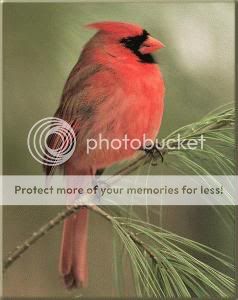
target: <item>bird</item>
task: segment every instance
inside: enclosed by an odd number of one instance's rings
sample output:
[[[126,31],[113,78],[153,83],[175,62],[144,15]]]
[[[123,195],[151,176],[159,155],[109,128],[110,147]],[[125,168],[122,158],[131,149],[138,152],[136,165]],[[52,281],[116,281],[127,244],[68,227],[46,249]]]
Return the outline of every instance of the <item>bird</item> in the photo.
[[[154,52],[164,47],[160,41],[152,36],[144,29],[140,25],[115,21],[104,21],[90,24],[85,26],[96,31],[92,38],[85,45],[78,60],[67,78],[55,117],[62,119],[71,125],[76,135],[76,146],[73,154],[62,166],[65,175],[91,175],[102,174],[104,169],[118,162],[130,159],[139,152],[129,145],[118,149],[99,147],[89,152],[87,150],[87,141],[92,138],[98,140],[99,135],[110,141],[116,138],[120,140],[126,135],[130,140],[134,139],[141,140],[145,134],[147,138],[154,140],[158,133],[161,125],[164,108],[165,85],[161,71],[153,55]],[[88,260],[87,256],[88,224],[88,208],[82,208],[75,214],[71,216],[64,221],[60,255],[59,270],[67,289],[84,287],[88,286]],[[52,135],[47,141],[48,147],[54,149],[62,142],[57,135]],[[51,175],[55,172],[56,166],[49,165],[44,168],[47,175]]]

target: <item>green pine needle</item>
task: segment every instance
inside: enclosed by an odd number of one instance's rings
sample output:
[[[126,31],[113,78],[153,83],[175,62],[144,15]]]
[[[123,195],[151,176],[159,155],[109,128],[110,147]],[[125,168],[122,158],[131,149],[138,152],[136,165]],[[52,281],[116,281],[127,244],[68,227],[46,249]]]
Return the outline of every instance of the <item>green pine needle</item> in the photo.
[[[234,269],[231,258],[213,249],[194,241],[184,238],[154,225],[135,219],[131,219],[120,217],[114,217],[113,226],[120,238],[127,251],[127,253],[131,261],[132,270],[136,284],[136,291],[138,296],[157,297],[186,297],[199,296],[197,297],[213,296],[228,297],[234,295],[235,287],[235,282],[234,278],[223,273],[224,270],[234,274]],[[199,256],[205,257],[220,264],[221,271],[203,261]],[[145,248],[134,241],[131,237],[132,234],[139,238],[153,256],[145,255]]]
[[[133,208],[128,213],[121,207],[114,208],[110,207],[110,212],[114,211],[113,226],[123,245],[131,262],[132,273],[134,278],[136,295],[142,297],[234,297],[235,290],[234,269],[233,262],[231,258],[207,246],[175,234],[141,220]],[[203,135],[206,140],[204,144],[204,149],[186,150],[177,150],[163,149],[166,154],[165,166],[175,170],[177,174],[190,175],[197,175],[205,180],[204,175],[235,175],[235,161],[234,157],[235,147],[234,131],[235,117],[234,104],[227,104],[210,113],[199,121],[176,130],[167,136],[165,140],[174,139],[171,146],[175,146],[179,143],[176,139],[179,133],[182,140],[196,139]],[[229,232],[234,230],[234,205],[220,207],[214,206],[217,215],[223,222]],[[127,174],[142,166],[140,157],[138,164],[134,163],[128,169]],[[123,271],[117,272],[117,280],[120,276],[123,281]],[[232,202],[232,198],[227,190],[225,196]],[[143,243],[138,243],[131,237],[135,236]],[[117,248],[114,255],[121,255]],[[144,163],[148,163],[149,159],[144,159]]]

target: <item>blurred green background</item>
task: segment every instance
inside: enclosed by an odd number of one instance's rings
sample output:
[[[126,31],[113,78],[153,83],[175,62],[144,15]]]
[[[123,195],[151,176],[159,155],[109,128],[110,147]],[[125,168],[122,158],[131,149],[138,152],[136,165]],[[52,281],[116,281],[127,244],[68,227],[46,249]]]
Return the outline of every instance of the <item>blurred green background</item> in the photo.
[[[104,20],[116,20],[137,23],[148,30],[155,37],[157,37],[167,46],[156,55],[166,82],[166,100],[164,118],[159,137],[163,137],[178,127],[198,120],[212,109],[234,100],[234,3],[146,3],[73,3],[63,4],[38,3],[4,4],[3,9],[3,149],[4,160],[3,165],[5,175],[35,175],[42,174],[42,166],[33,159],[28,151],[26,141],[28,132],[35,122],[45,117],[52,116],[56,110],[65,80],[78,58],[83,46],[94,33],[83,26],[88,23]],[[115,296],[112,279],[112,250],[110,225],[97,216],[91,214],[90,225],[90,283],[87,289],[70,293],[64,290],[58,277],[57,268],[60,228],[56,228],[45,237],[11,267],[5,276],[4,285],[4,293],[8,296],[65,296],[69,295],[102,296]],[[232,233],[228,234],[214,215],[214,211],[207,207],[165,207],[163,211],[163,225],[177,233],[202,242],[232,255],[233,247]],[[59,207],[6,207],[3,212],[4,226],[3,238],[5,255],[41,225],[57,213]],[[134,293],[131,281],[127,282],[127,295],[131,297]],[[165,164],[160,167],[160,173],[168,173]],[[158,218],[154,216],[153,221],[159,223]]]

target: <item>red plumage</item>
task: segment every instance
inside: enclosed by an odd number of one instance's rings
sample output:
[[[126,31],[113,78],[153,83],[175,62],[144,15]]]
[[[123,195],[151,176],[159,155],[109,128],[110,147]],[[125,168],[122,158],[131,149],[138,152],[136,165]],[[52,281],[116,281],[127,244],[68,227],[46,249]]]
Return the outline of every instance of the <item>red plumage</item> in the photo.
[[[97,170],[105,168],[116,162],[129,158],[137,152],[133,149],[125,147],[118,150],[102,148],[87,152],[87,139],[102,137],[110,141],[115,138],[121,140],[127,135],[129,139],[137,139],[142,140],[144,134],[149,138],[154,140],[159,130],[163,113],[164,83],[158,66],[153,59],[151,53],[164,46],[161,42],[154,39],[144,30],[140,26],[126,23],[114,22],[103,22],[87,25],[99,30],[85,46],[77,63],[71,72],[66,82],[60,104],[55,116],[63,119],[74,126],[77,137],[77,143],[75,151],[71,158],[64,165],[64,171],[66,175],[94,175]],[[88,213],[87,209],[82,209],[79,213],[65,220],[60,259],[60,272],[63,276],[67,288],[86,285],[87,279],[87,231]],[[48,146],[52,148],[59,143],[58,137],[54,136],[48,142]],[[50,174],[55,170],[51,167],[46,167],[46,173]]]

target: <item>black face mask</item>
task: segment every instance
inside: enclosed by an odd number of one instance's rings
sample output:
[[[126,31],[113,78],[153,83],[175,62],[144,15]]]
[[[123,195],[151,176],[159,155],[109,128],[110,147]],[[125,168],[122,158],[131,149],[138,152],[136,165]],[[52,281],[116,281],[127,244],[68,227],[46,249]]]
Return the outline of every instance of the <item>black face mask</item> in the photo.
[[[121,42],[124,46],[125,47],[129,49],[138,57],[140,62],[143,63],[148,63],[155,64],[156,62],[154,58],[151,54],[141,54],[139,50],[141,46],[146,40],[150,34],[145,30],[144,29],[141,35],[124,38],[120,40],[120,44]]]

